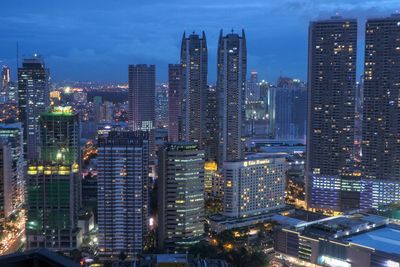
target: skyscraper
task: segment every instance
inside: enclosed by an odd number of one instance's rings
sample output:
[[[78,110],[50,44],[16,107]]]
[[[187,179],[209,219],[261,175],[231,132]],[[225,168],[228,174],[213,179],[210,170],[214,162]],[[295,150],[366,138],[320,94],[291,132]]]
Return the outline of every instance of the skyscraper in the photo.
[[[252,71],[250,75],[250,79],[251,80],[247,81],[246,94],[246,100],[251,101],[256,101],[260,100],[260,86],[258,80],[258,74],[256,71]]]
[[[13,210],[13,206],[12,199],[13,195],[12,180],[12,157],[11,148],[8,142],[4,140],[0,140],[0,220],[3,220],[9,216]]]
[[[154,141],[155,113],[155,65],[138,64],[136,65],[129,65],[129,108],[128,106],[129,123],[134,131],[140,130],[149,132],[149,138],[150,146],[149,148],[150,158],[154,158]]]
[[[276,112],[275,103],[275,93],[276,91],[267,81],[263,80],[259,83],[260,89],[260,98],[262,99],[267,119],[267,134],[269,138],[274,138],[275,136],[275,121],[276,117],[275,110]]]
[[[119,253],[124,252],[128,257],[132,257],[136,253],[141,253],[144,248],[148,222],[148,179],[149,149],[148,132],[141,131],[131,132],[133,131],[113,130],[106,135],[99,138],[98,145],[98,221],[99,256],[105,258],[113,257],[118,258]]]
[[[80,230],[77,226],[78,221],[77,216],[80,205],[80,179],[79,174],[80,164],[79,142],[80,136],[79,115],[72,112],[69,107],[54,107],[52,111],[41,114],[39,119],[40,131],[40,156],[36,160],[32,160],[28,166],[27,177],[27,221],[26,225],[27,237],[27,245],[28,249],[44,247],[54,250],[61,251],[69,251],[80,246],[81,240]]]
[[[0,100],[4,100],[7,101],[8,99],[9,94],[8,91],[10,80],[10,69],[9,67],[4,65],[2,68],[0,86]]]
[[[218,164],[221,165],[222,161],[239,159],[244,157],[244,138],[243,133],[245,125],[245,90],[247,67],[247,59],[246,40],[244,30],[242,30],[242,36],[232,32],[223,37],[222,29],[219,37],[217,66],[218,70],[217,77],[217,90],[219,97],[218,110],[219,108],[219,139],[220,145],[219,149]]]
[[[9,144],[12,158],[11,172],[12,198],[13,208],[20,208],[24,201],[25,191],[25,173],[24,173],[26,165],[23,159],[23,136],[21,123],[12,123],[10,124],[0,124],[0,141],[3,140]]]
[[[181,122],[182,140],[199,143],[200,149],[204,145],[205,139],[206,104],[205,99],[208,86],[207,83],[208,59],[207,44],[205,34],[203,31],[202,37],[194,33],[186,37],[185,32],[183,35],[181,49],[182,80],[183,88],[181,108],[182,108],[181,117]]]
[[[274,89],[275,105],[272,106],[275,108],[275,137],[282,139],[305,139],[306,135],[307,104],[307,90],[306,85],[299,80],[285,77],[280,77],[278,80],[277,87],[272,88],[273,91]]]
[[[161,250],[170,252],[181,251],[186,251],[188,247],[199,242],[204,234],[204,225],[205,221],[204,208],[204,151],[198,149],[198,143],[178,142],[176,143],[167,143],[164,147],[159,150],[158,206],[158,245]]]
[[[101,106],[103,101],[101,96],[95,96],[93,99],[93,116],[94,122],[99,123],[101,122]]]
[[[346,19],[339,17],[332,17],[331,19],[311,22],[309,29],[309,54],[308,79],[309,83],[308,110],[307,160],[307,199],[309,207],[320,209],[335,210],[340,210],[340,192],[341,176],[353,167],[355,104],[356,72],[357,28],[357,21],[352,19]]]
[[[168,126],[168,93],[169,89],[167,84],[163,83],[159,84],[158,83],[156,87],[155,102],[155,127],[160,128],[167,128]]]
[[[175,142],[179,140],[180,134],[181,105],[181,100],[183,87],[182,78],[182,64],[168,64],[168,78],[169,82],[168,101],[168,140],[171,142]]]
[[[366,23],[366,33],[365,37],[366,43],[365,54],[363,115],[362,128],[362,163],[364,176],[368,179],[379,179],[400,180],[400,145],[399,141],[400,125],[400,108],[399,104],[400,94],[400,14],[395,14],[387,18],[369,19]]]
[[[219,134],[219,128],[218,105],[218,96],[217,91],[215,86],[209,86],[206,93],[206,124],[205,122],[206,129],[205,134],[206,138],[205,145],[204,149],[206,154],[206,159],[209,160],[216,161],[218,156]]]
[[[3,89],[7,87],[9,82],[10,82],[10,68],[8,66],[4,65],[3,64],[2,71],[1,80],[1,84]]]
[[[41,57],[34,55],[34,57],[28,59],[24,59],[22,67],[18,69],[18,89],[19,111],[20,120],[22,124],[24,132],[24,154],[26,159],[31,160],[37,159],[38,155],[39,135],[39,127],[38,120],[41,113],[45,112],[50,102],[49,97],[49,69],[45,67],[45,63]]]

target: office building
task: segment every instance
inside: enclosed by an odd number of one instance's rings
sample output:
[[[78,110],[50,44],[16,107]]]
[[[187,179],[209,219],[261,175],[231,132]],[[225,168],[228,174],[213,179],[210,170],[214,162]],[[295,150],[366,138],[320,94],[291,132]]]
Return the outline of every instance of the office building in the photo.
[[[3,65],[2,67],[0,85],[0,101],[4,102],[8,101],[9,92],[8,92],[10,80],[10,68],[7,66]]]
[[[256,101],[260,100],[260,85],[258,81],[258,75],[257,71],[252,71],[250,74],[250,79],[251,80],[247,81],[246,94],[246,101]]]
[[[15,104],[18,102],[18,84],[16,82],[12,82],[10,81],[8,85],[8,101]]]
[[[39,134],[39,127],[38,120],[41,113],[45,112],[50,103],[49,96],[49,70],[45,65],[44,60],[35,54],[32,58],[24,59],[22,66],[18,70],[18,93],[19,113],[19,117],[23,127],[24,133],[24,157],[29,160],[34,160],[38,158]]]
[[[277,86],[270,90],[274,90],[275,104],[273,106],[275,109],[274,113],[275,137],[279,139],[301,139],[305,140],[306,136],[307,106],[307,89],[305,84],[299,80],[285,77],[280,77],[278,80]]]
[[[395,14],[386,18],[369,19],[366,23],[365,44],[365,59],[363,93],[362,143],[362,164],[363,176],[367,179],[381,179],[400,180],[400,145],[398,136],[400,131],[400,107],[398,103],[400,95],[400,45],[399,41],[400,37],[400,14]]]
[[[12,158],[11,173],[12,198],[12,203],[13,208],[20,208],[24,202],[25,192],[25,171],[26,165],[23,159],[23,133],[21,123],[12,123],[8,124],[0,124],[0,141],[3,140],[9,144]]]
[[[93,99],[93,118],[94,122],[98,124],[99,123],[101,122],[101,108],[103,101],[101,96],[95,96]]]
[[[242,36],[232,32],[224,36],[221,29],[218,43],[217,76],[217,89],[219,100],[218,106],[219,112],[219,140],[220,144],[219,147],[218,164],[222,165],[223,161],[239,159],[244,157],[244,139],[243,132],[245,125],[245,92],[247,65],[247,59],[246,40],[244,30],[242,30]]]
[[[134,131],[140,130],[149,132],[149,151],[150,159],[153,159],[155,155],[154,135],[155,121],[155,69],[155,65],[138,64],[136,65],[129,65],[129,80],[128,113],[130,125]]]
[[[158,182],[158,245],[160,250],[172,252],[179,251],[185,251],[191,246],[197,243],[202,239],[204,232],[205,215],[204,212],[204,151],[199,149],[197,143],[177,142],[175,143],[167,143],[164,147],[159,150],[158,159],[159,159]]]
[[[12,183],[13,178],[12,167],[12,156],[10,144],[6,141],[0,140],[0,221],[5,219],[9,217],[13,210],[13,205],[12,201],[13,193]]]
[[[51,111],[41,114],[39,120],[40,132],[40,157],[29,163],[27,173],[27,220],[26,225],[27,249],[33,249],[43,247],[57,251],[70,251],[79,247],[82,239],[81,232],[77,225],[78,221],[77,214],[81,205],[80,186],[80,148],[79,144],[80,136],[79,115],[72,112],[70,107],[54,107]]]
[[[357,20],[332,17],[331,19],[311,22],[309,29],[309,40],[308,93],[308,118],[306,191],[308,206],[312,208],[337,211],[343,208],[333,204],[337,203],[332,194],[321,195],[322,191],[313,180],[331,182],[335,181],[348,172],[352,173],[354,149],[355,99],[356,77],[357,24]]]
[[[219,128],[218,103],[218,95],[215,86],[209,86],[207,90],[206,97],[206,129],[205,133],[206,139],[204,148],[206,157],[207,160],[216,161],[218,156],[219,134]]]
[[[387,218],[375,215],[365,214],[356,214],[352,215],[336,216],[309,222],[301,221],[294,219],[288,220],[282,225],[274,229],[274,249],[284,260],[290,264],[304,266],[318,265],[319,266],[341,266],[345,267],[358,266],[399,266],[400,258],[400,254],[398,248],[398,241],[400,237],[400,229],[398,225],[394,224]]]
[[[276,91],[267,81],[263,80],[259,83],[260,91],[260,98],[262,101],[264,106],[267,122],[267,135],[270,139],[275,137],[275,93]]]
[[[183,87],[182,76],[182,65],[178,64],[169,64],[168,67],[168,142],[177,142],[180,137],[180,130],[181,108],[181,100]]]
[[[205,141],[206,104],[205,100],[208,86],[207,84],[208,56],[207,46],[205,33],[203,32],[201,37],[197,34],[193,33],[186,37],[186,33],[184,33],[182,38],[181,53],[182,77],[183,91],[182,89],[181,118],[181,122],[182,140],[198,143],[201,149]]]
[[[218,187],[222,186],[218,184],[219,180],[217,175],[218,167],[217,163],[214,161],[206,161],[204,167],[204,187],[205,193],[207,197],[217,197]],[[221,190],[221,188],[218,189]]]
[[[246,100],[246,126],[245,135],[253,137],[258,136],[265,136],[268,132],[268,112],[267,114],[268,109],[267,104],[264,100],[259,100],[255,101]]]
[[[109,123],[113,122],[114,108],[113,102],[105,101],[104,102],[100,107],[100,122],[103,123]]]
[[[229,161],[225,162],[222,170],[223,178],[223,210],[222,214],[227,217],[241,218],[254,216],[267,213],[271,211],[280,209],[285,207],[285,174],[287,167],[285,158],[281,156],[265,156],[255,155],[242,160]]]
[[[125,131],[116,129],[99,138],[98,145],[97,167],[98,173],[97,183],[98,189],[98,223],[99,257],[109,260],[118,259],[119,253],[124,252],[128,258],[132,258],[136,253],[141,253],[145,247],[145,241],[147,237],[149,205],[148,201],[149,181],[149,143],[147,131]]]
[[[155,127],[158,128],[167,128],[168,126],[168,90],[169,92],[168,84],[163,83],[161,84],[157,84],[156,88],[155,99]]]

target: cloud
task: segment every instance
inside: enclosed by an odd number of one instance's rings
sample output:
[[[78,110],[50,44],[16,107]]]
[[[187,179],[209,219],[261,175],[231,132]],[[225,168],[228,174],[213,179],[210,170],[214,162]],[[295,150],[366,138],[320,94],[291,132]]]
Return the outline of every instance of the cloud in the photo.
[[[125,80],[127,63],[157,63],[159,80],[166,80],[167,63],[178,63],[181,37],[183,31],[206,31],[209,50],[209,59],[210,65],[209,74],[211,82],[215,80],[216,72],[216,49],[218,34],[221,27],[225,30],[245,28],[248,42],[249,65],[248,69],[259,69],[260,77],[275,80],[281,70],[290,75],[306,79],[307,48],[307,29],[309,21],[330,16],[338,12],[345,16],[360,18],[360,26],[368,16],[383,16],[388,15],[400,7],[398,0],[249,0],[150,0],[121,0],[53,1],[49,0],[33,1],[14,0],[2,5],[2,16],[0,16],[0,41],[4,47],[0,51],[0,59],[10,59],[12,66],[16,40],[20,42],[21,54],[38,52],[47,58],[56,79],[62,79],[67,76],[76,79],[101,79],[105,78]]]

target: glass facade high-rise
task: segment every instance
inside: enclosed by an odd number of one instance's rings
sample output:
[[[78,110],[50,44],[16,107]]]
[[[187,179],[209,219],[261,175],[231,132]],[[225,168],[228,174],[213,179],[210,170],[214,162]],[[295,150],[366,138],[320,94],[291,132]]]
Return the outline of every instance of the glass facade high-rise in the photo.
[[[44,60],[35,54],[33,58],[24,59],[22,66],[18,70],[18,91],[19,113],[19,117],[23,127],[24,133],[24,157],[29,160],[34,160],[38,158],[39,134],[39,125],[38,120],[41,113],[45,112],[50,103],[49,96],[49,70],[45,65]]]
[[[128,112],[130,125],[134,131],[140,130],[149,132],[149,138],[150,146],[149,148],[150,158],[155,157],[155,143],[154,139],[155,117],[155,88],[156,84],[155,81],[156,69],[155,65],[138,64],[136,65],[129,65],[129,97],[128,101],[129,103]]]
[[[182,92],[181,113],[181,140],[183,140],[198,143],[201,149],[203,147],[206,137],[205,129],[206,131],[206,97],[208,85],[207,84],[208,60],[208,53],[205,33],[203,32],[201,37],[197,34],[193,33],[186,37],[186,33],[183,34],[181,48],[182,82],[183,88]]]
[[[174,252],[179,251],[184,252],[191,246],[197,243],[202,239],[204,232],[205,215],[204,212],[204,151],[199,149],[197,143],[179,142],[174,143],[168,143],[158,151],[159,164],[158,193],[158,245],[160,250],[165,251]]]
[[[97,180],[98,192],[98,225],[99,253],[100,257],[109,260],[113,257],[117,259],[120,253],[123,251],[128,258],[132,258],[136,253],[140,253],[144,250],[148,227],[148,221],[149,205],[148,201],[149,179],[149,144],[147,131],[135,131],[113,130],[98,139],[98,176]]]
[[[309,51],[308,74],[309,89],[308,102],[307,166],[307,173],[306,188],[308,205],[312,208],[331,210],[341,210],[338,190],[342,175],[351,172],[353,166],[355,109],[357,30],[357,21],[353,19],[346,19],[339,17],[332,17],[331,19],[311,22],[309,29]]]
[[[19,123],[0,124],[0,140],[6,141],[10,146],[10,150],[12,158],[11,172],[12,178],[11,182],[12,186],[12,198],[13,208],[20,208],[24,202],[25,190],[25,171],[26,165],[23,159],[23,136],[21,123],[17,122]]]
[[[80,149],[79,145],[80,137],[79,115],[71,111],[70,107],[54,107],[51,111],[41,114],[39,120],[40,132],[40,156],[35,160],[30,161],[27,172],[27,198],[26,202],[27,212],[26,232],[27,238],[27,248],[31,249],[43,247],[58,251],[69,251],[79,247],[81,242],[81,233],[77,225],[77,216],[81,203],[79,174],[80,170]]]
[[[271,88],[274,92],[274,97],[275,105],[272,106],[275,108],[275,123],[274,121],[275,128],[274,132],[277,139],[298,139],[305,140],[306,136],[307,105],[307,91],[306,84],[299,80],[285,77],[280,77],[278,80],[277,87]]]
[[[246,76],[247,70],[247,57],[246,40],[244,30],[242,30],[242,36],[232,32],[224,36],[221,29],[218,46],[217,73],[217,91],[219,99],[218,105],[219,113],[219,140],[218,165],[227,160],[234,160],[244,157],[244,138],[243,134],[245,125]]]

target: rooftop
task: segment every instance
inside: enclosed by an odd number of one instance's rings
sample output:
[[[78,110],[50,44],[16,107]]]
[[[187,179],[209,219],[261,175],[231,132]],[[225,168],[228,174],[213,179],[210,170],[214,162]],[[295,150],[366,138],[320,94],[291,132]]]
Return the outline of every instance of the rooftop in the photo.
[[[388,253],[400,255],[400,227],[390,224],[390,225],[380,228],[371,231],[356,235],[344,240],[346,241],[367,247],[369,247],[376,250],[381,251]]]

